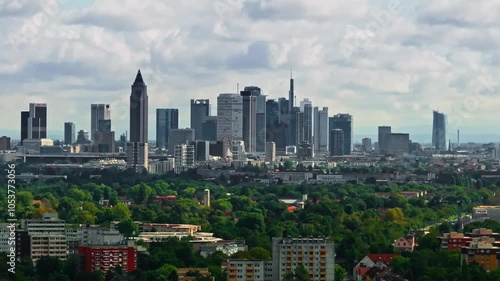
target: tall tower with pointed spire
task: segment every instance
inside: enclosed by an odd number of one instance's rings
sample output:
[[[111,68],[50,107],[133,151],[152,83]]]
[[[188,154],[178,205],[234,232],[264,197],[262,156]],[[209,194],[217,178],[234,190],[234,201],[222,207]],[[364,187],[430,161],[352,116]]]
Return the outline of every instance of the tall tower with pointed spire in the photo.
[[[127,147],[128,159],[128,165],[136,169],[143,168],[147,169],[148,165],[148,103],[147,86],[145,83],[139,69],[134,82],[131,87],[130,106],[130,142]]]
[[[134,82],[131,87],[130,106],[130,142],[134,142],[147,143],[148,137],[148,104],[147,85],[144,83],[140,69],[137,74]]]

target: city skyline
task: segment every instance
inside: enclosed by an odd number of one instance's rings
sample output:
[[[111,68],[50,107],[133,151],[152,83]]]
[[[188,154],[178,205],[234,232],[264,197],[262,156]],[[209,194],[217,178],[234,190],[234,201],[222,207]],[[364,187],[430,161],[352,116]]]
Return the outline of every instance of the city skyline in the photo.
[[[289,96],[290,68],[293,67],[295,100],[308,98],[318,105],[328,107],[331,113],[347,112],[356,117],[355,139],[359,141],[365,135],[376,135],[377,126],[387,124],[411,134],[425,134],[430,143],[432,119],[429,112],[437,107],[449,116],[449,132],[461,129],[464,142],[468,135],[488,134],[496,125],[493,117],[500,102],[495,95],[498,62],[497,39],[492,34],[498,29],[489,15],[499,10],[500,4],[481,1],[464,5],[446,1],[441,5],[414,4],[400,3],[401,11],[395,14],[369,38],[370,44],[355,47],[347,58],[344,44],[354,27],[364,30],[365,26],[376,20],[375,11],[388,11],[387,1],[357,1],[353,3],[321,3],[317,1],[276,2],[269,6],[262,7],[253,2],[231,1],[218,1],[193,5],[191,0],[176,6],[146,0],[144,4],[118,3],[124,9],[114,12],[118,2],[80,1],[60,5],[55,13],[28,0],[16,7],[5,6],[10,17],[2,19],[7,35],[6,46],[11,52],[0,72],[6,92],[16,92],[16,99],[0,107],[5,114],[18,118],[18,109],[25,106],[25,101],[46,103],[59,110],[50,112],[48,119],[49,136],[62,138],[64,122],[73,121],[79,129],[91,131],[87,113],[88,104],[98,103],[112,104],[115,130],[118,135],[128,130],[126,108],[130,73],[140,68],[152,91],[151,103],[161,108],[179,108],[180,127],[189,127],[189,99],[210,99],[216,113],[216,98],[219,93],[236,92],[237,85],[257,85],[272,99]],[[47,19],[27,41],[17,42],[14,37],[40,12]],[[143,15],[139,13],[124,21],[122,15],[134,5],[148,5],[157,9],[149,16],[152,24],[141,21]],[[17,121],[0,120],[0,134],[17,139]],[[155,111],[149,110],[149,127],[154,128]],[[492,32],[476,32],[480,26],[488,26]],[[476,90],[482,85],[486,93],[480,95]],[[31,83],[19,88],[19,83],[27,80]],[[496,141],[496,134],[483,141]],[[478,10],[488,13],[478,18]],[[154,140],[154,134],[151,129],[148,138]],[[286,28],[293,23],[294,29]]]

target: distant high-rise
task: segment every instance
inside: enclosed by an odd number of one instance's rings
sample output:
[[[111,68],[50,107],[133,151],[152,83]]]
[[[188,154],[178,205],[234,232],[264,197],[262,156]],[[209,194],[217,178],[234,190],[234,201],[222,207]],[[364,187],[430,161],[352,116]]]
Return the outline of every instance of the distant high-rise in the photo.
[[[329,141],[328,143],[329,135],[328,131],[329,127],[328,122],[329,122],[328,111],[328,107],[323,107],[322,111],[318,107],[314,107],[314,149],[317,151],[328,151]]]
[[[203,140],[203,124],[210,115],[210,104],[208,99],[200,99],[196,100],[191,98],[190,116],[190,120],[191,128],[195,130],[195,140]]]
[[[285,107],[288,112],[288,104],[286,99],[282,98],[278,101],[274,100],[266,100],[266,142],[274,142],[277,150],[284,151],[286,146],[287,135],[286,126],[281,121],[281,111],[280,107],[283,99],[286,102]]]
[[[256,97],[251,95],[253,94],[249,91],[241,91],[240,94],[242,98],[243,104],[243,115],[242,113],[243,121],[243,140],[245,143],[245,151],[250,152],[256,152],[256,110],[257,104]]]
[[[389,126],[379,126],[378,129],[378,142],[379,152],[383,154],[387,153],[388,151],[388,138],[391,133],[391,127]]]
[[[303,144],[304,142],[308,144],[313,145],[313,112],[312,103],[308,99],[304,99],[300,104],[300,112],[296,113],[297,118],[296,121],[296,131],[297,137],[296,144]]]
[[[223,142],[223,154],[225,158],[231,149],[233,140],[243,140],[243,98],[237,94],[220,94],[217,99],[217,140]]]
[[[71,122],[65,122],[64,125],[64,143],[67,144],[73,144],[76,140],[76,134],[75,123]]]
[[[262,91],[259,87],[253,86],[247,86],[240,93],[243,99],[243,139],[245,142],[245,148],[247,152],[265,152],[266,132],[266,96],[262,95]]]
[[[91,141],[95,144],[97,138],[99,138],[99,136],[95,134],[97,133],[95,132],[99,132],[99,126],[100,120],[110,120],[110,105],[108,104],[91,104],[91,129],[90,133]]]
[[[139,170],[148,169],[148,103],[147,86],[143,80],[140,69],[137,74],[134,82],[131,87],[130,106],[130,142],[127,146],[127,160],[129,167]]]
[[[365,152],[371,152],[372,150],[372,146],[371,139],[369,138],[363,138],[362,141],[362,151]]]
[[[351,115],[349,114],[337,114],[332,117],[331,117],[329,123],[330,121],[329,127],[330,125],[330,131],[333,129],[339,129],[343,130],[344,134],[344,151],[343,151],[345,155],[350,155],[352,150],[353,144],[353,119]]]
[[[447,116],[443,113],[441,113],[437,111],[433,111],[433,122],[432,139],[432,143],[435,149],[437,150],[444,151],[448,149],[447,144],[447,133],[446,129],[447,121]]]
[[[217,116],[208,116],[204,122],[202,124],[202,140],[211,141],[216,141],[217,139]]]
[[[170,154],[173,154],[175,146],[183,144],[189,144],[195,140],[195,136],[194,138],[195,133],[194,129],[188,128],[184,129],[171,129],[170,134],[169,132],[168,149]]]
[[[147,86],[143,80],[140,69],[137,74],[134,82],[131,87],[130,106],[130,142],[144,143],[148,143],[148,101]]]
[[[21,112],[21,143],[26,139],[43,139],[47,138],[47,103],[29,103],[29,111],[25,111]]]
[[[330,145],[329,149],[331,157],[332,156],[341,156],[346,155],[344,151],[346,146],[345,145],[345,138],[344,131],[341,129],[332,129],[330,132]]]
[[[387,142],[388,140],[388,149],[387,153],[389,154],[396,155],[401,155],[408,154],[410,151],[410,143],[409,134],[405,133],[392,133],[387,136],[388,137]]]
[[[294,90],[294,81],[292,73],[291,72],[290,81],[289,96],[289,100],[288,98],[289,103],[288,112],[292,112],[295,105],[294,102],[295,95]]]
[[[1,138],[0,136],[0,151],[5,150],[10,150],[11,148],[11,138],[6,136],[2,136]]]
[[[21,139],[20,137],[21,143],[21,145],[23,141],[28,138],[28,122],[30,114],[30,112],[28,111],[22,111],[21,114]]]
[[[169,142],[170,133],[172,129],[178,129],[179,121],[179,113],[178,109],[160,109],[160,108],[156,110],[156,144],[157,148],[161,149],[165,149],[169,147],[168,140]],[[171,150],[170,153],[174,153]]]

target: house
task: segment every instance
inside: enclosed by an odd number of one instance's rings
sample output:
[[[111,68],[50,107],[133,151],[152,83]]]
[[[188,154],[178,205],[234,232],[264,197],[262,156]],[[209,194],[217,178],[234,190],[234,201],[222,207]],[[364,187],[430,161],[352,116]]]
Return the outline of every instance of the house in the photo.
[[[368,254],[355,266],[354,271],[354,280],[358,281],[362,281],[366,280],[366,278],[370,279],[369,275],[378,274],[387,270],[390,269],[392,262],[393,258],[399,257],[399,254]]]
[[[415,240],[415,236],[411,235],[404,235],[406,236],[401,236],[399,239],[395,240],[393,246],[400,251],[403,252],[407,251],[408,252],[412,252],[417,245]]]

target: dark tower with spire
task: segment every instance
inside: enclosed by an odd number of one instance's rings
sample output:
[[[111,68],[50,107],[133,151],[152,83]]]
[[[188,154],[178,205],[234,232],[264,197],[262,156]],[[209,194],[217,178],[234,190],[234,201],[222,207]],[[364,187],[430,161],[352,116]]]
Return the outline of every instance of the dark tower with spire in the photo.
[[[131,87],[130,106],[130,142],[147,143],[148,139],[148,104],[147,85],[144,83],[140,69],[137,74],[134,82]]]
[[[140,69],[137,74],[134,82],[131,87],[130,106],[130,143],[127,144],[127,164],[138,171],[145,169],[148,170],[148,102],[147,87],[142,77]]]

